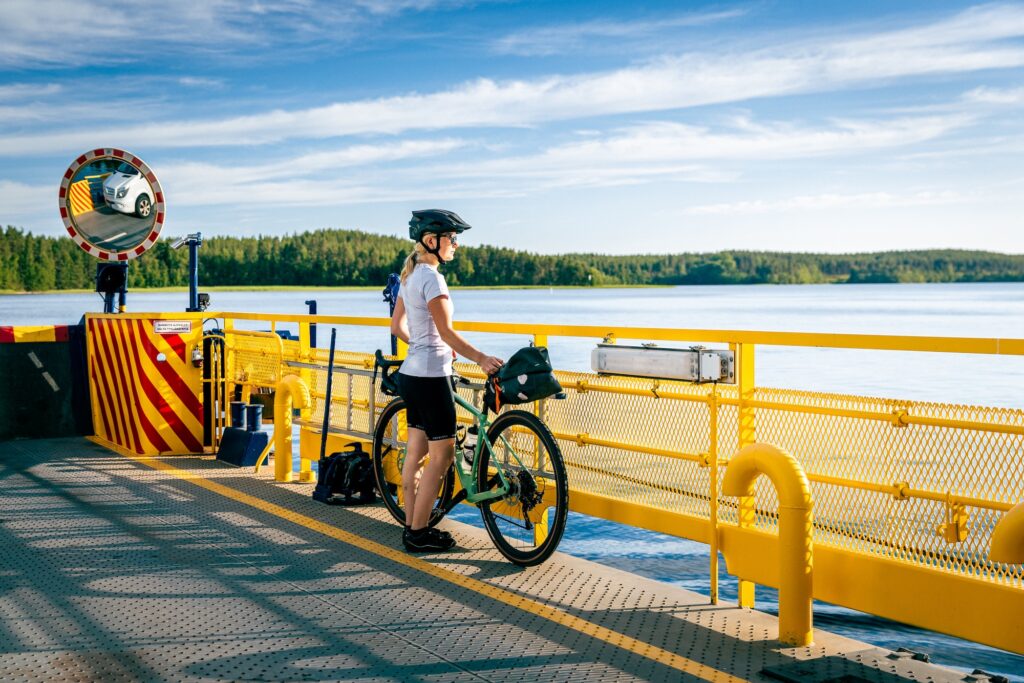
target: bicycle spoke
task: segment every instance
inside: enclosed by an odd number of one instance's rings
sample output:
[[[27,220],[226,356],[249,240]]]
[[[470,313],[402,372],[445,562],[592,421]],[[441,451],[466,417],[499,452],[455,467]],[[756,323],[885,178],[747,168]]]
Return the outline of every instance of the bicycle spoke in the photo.
[[[375,426],[372,456],[373,466],[378,489],[386,508],[398,522],[405,524],[404,493],[402,485],[402,473],[407,447],[408,431],[405,414],[405,405],[403,400],[395,399],[384,408]],[[432,527],[443,518],[453,494],[454,486],[454,475],[450,469],[442,483],[429,523]]]
[[[510,411],[497,417],[488,434],[492,447],[483,453],[479,478],[482,489],[494,487],[499,469],[511,488],[503,498],[481,503],[481,512],[488,531],[499,550],[513,562],[523,565],[537,564],[551,555],[561,538],[568,509],[568,487],[565,470],[557,443],[543,424],[535,415],[521,411]]]

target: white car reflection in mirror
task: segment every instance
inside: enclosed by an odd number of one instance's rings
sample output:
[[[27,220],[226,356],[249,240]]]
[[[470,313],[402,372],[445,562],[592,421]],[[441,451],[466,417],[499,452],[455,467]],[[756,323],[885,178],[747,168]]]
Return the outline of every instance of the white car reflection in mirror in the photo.
[[[136,167],[124,162],[103,181],[103,194],[106,204],[112,209],[123,214],[134,214],[141,218],[148,218],[152,211],[152,201],[149,184]]]

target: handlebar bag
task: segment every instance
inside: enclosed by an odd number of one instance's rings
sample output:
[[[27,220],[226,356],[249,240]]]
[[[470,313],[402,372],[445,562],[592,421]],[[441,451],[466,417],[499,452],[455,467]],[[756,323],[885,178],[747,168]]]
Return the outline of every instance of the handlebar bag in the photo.
[[[562,391],[562,387],[554,375],[546,347],[538,346],[523,347],[514,353],[495,375],[488,378],[484,396],[485,406],[497,413],[503,405],[528,403],[546,398]]]

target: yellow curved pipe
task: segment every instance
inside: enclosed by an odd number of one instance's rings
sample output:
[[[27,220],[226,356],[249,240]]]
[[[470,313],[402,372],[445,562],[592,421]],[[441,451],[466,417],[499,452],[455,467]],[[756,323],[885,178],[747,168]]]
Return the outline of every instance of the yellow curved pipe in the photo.
[[[302,409],[311,406],[310,391],[297,375],[286,375],[275,386],[276,395],[274,405],[274,428],[273,439],[275,451],[275,480],[282,482],[292,481],[292,409]]]
[[[1016,505],[1004,514],[993,530],[990,544],[989,561],[1011,564],[1024,564],[1024,501]]]
[[[777,491],[779,502],[780,583],[779,588],[779,639],[783,644],[800,647],[810,645],[813,641],[812,610],[813,568],[812,513],[813,504],[808,480],[800,464],[789,454],[771,445],[756,443],[744,447],[729,461],[722,484],[723,495],[745,498],[754,496],[756,479],[762,474],[768,476]]]

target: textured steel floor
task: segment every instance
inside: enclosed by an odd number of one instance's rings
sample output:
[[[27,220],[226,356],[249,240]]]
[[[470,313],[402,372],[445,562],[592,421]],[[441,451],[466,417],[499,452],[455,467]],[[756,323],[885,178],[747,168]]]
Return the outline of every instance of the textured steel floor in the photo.
[[[781,649],[774,617],[725,605],[709,606],[703,596],[561,554],[542,566],[522,571],[500,558],[481,530],[445,521],[460,543],[460,551],[417,559],[398,551],[399,530],[381,507],[339,508],[312,502],[308,485],[285,485],[203,458],[130,459],[80,439],[0,442],[0,680],[103,680],[617,681],[764,680],[763,668],[864,651],[867,645],[818,631],[813,648]],[[900,680],[897,661],[864,673],[864,680]],[[951,672],[933,667],[930,680],[959,680]]]

